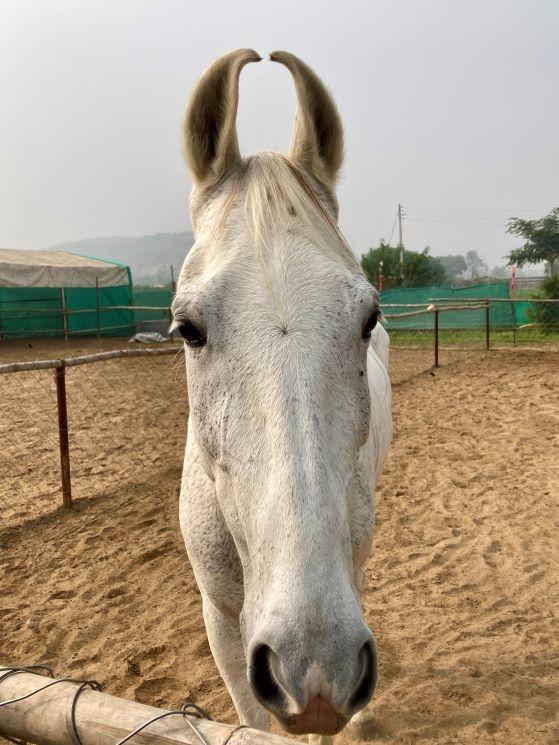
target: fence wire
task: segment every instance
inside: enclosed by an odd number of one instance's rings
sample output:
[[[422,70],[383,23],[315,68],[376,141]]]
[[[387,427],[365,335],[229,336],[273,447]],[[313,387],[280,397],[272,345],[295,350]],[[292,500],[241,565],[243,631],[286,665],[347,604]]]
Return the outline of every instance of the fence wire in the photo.
[[[66,368],[66,391],[72,488],[74,500],[113,490],[122,482],[136,483],[145,481],[167,465],[160,449],[161,436],[171,428],[186,428],[188,406],[182,349],[177,357],[145,357],[131,361],[127,359],[106,359],[100,363]],[[0,509],[4,526],[20,522],[24,510],[26,520],[59,506],[60,493],[60,464],[57,416],[57,396],[53,370],[33,370],[0,376],[0,478],[4,487],[0,496]],[[397,385],[427,371],[459,361],[465,353],[481,352],[493,345],[531,342],[537,344],[559,340],[559,320],[555,323],[555,313],[559,318],[559,303],[541,302],[538,318],[550,319],[549,324],[528,320],[522,326],[496,325],[496,321],[507,319],[502,309],[511,309],[509,304],[468,303],[459,306],[442,303],[421,308],[410,306],[396,314],[385,311],[385,324],[390,336],[389,370],[392,383]]]
[[[433,305],[428,308],[417,309],[399,313],[385,313],[385,326],[390,338],[389,370],[392,383],[397,384],[407,381],[419,374],[450,363],[461,358],[464,354],[486,349],[487,345],[486,325],[487,319],[487,304],[478,304],[466,307],[462,306],[437,307]]]
[[[392,313],[393,307],[385,306],[385,325],[390,337],[390,373],[393,384],[401,383],[433,368],[437,357],[439,367],[461,360],[465,353],[474,353],[501,346],[527,344],[542,345],[559,343],[559,301],[541,300],[532,300],[523,304],[529,307],[520,309],[514,301],[502,301],[493,300],[488,302],[471,301],[457,306],[442,301],[427,307],[417,305],[397,306],[398,313]],[[438,330],[435,315],[438,310]],[[521,317],[525,320],[521,323],[515,322]],[[438,346],[438,356],[434,353]]]
[[[63,683],[75,683],[77,687],[71,701],[69,715],[70,733],[73,745],[84,745],[78,730],[77,705],[80,695],[88,688],[98,692],[102,691],[102,685],[94,680],[80,680],[72,678],[59,678],[48,682],[35,691],[10,700],[0,700],[0,708],[6,707],[40,695],[44,691]],[[147,720],[132,730],[128,735],[118,740],[114,745],[124,745],[149,728],[153,723],[172,716],[181,716],[184,722],[203,745],[210,745],[209,741],[195,725],[189,720],[188,716],[213,720],[202,708],[193,702],[188,701],[183,704],[179,710],[165,711]],[[0,688],[3,681],[10,677],[23,673],[30,673],[40,675],[46,673],[49,678],[53,678],[54,674],[48,666],[42,665],[34,665],[23,667],[0,667]],[[26,745],[25,742],[15,739],[5,734],[0,733],[0,739],[19,745]],[[246,726],[242,725],[233,730],[232,734]]]
[[[164,431],[186,429],[188,407],[183,355],[181,349],[176,357],[170,356],[112,359],[98,363],[66,368],[66,391],[72,488],[73,498],[77,500],[116,489],[121,483],[148,481],[160,469],[168,467],[166,451],[162,454],[160,444]],[[46,369],[0,375],[0,481],[3,485],[0,504],[3,526],[13,525],[59,507],[61,488],[56,389],[53,369]]]

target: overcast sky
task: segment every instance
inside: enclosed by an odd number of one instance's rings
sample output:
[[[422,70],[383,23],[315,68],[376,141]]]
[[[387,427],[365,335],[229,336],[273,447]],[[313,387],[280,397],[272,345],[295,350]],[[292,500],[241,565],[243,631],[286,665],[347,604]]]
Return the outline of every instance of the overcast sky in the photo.
[[[517,241],[504,233],[504,221],[510,215],[541,216],[559,203],[559,1],[547,0],[226,0],[0,0],[0,247],[33,248],[89,237],[173,232],[188,229],[188,178],[181,158],[179,132],[185,102],[200,72],[219,55],[237,47],[253,47],[263,56],[276,49],[290,50],[310,64],[332,90],[345,125],[346,159],[339,188],[341,226],[357,255],[392,233],[397,203],[405,205],[404,244],[416,250],[428,245],[436,255],[477,249],[494,266]],[[265,62],[244,68],[238,125],[242,151],[288,147],[295,103],[292,81],[284,67]]]

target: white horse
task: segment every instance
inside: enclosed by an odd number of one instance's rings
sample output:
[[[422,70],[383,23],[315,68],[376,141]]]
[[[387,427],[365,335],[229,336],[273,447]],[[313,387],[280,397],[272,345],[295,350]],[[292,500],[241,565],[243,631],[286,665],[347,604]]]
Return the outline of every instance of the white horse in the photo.
[[[336,734],[371,699],[377,676],[376,642],[364,619],[360,598],[373,527],[373,490],[384,463],[391,436],[390,385],[387,373],[388,338],[379,321],[379,300],[336,227],[337,203],[333,188],[343,155],[342,128],[335,105],[319,78],[302,61],[283,51],[270,56],[292,72],[298,95],[298,112],[289,157],[268,151],[242,160],[235,129],[239,73],[246,63],[261,60],[253,50],[237,50],[218,59],[202,76],[189,102],[184,125],[185,154],[194,182],[190,205],[196,241],[184,264],[173,306],[174,325],[184,337],[190,409],[180,504],[180,526],[203,600],[203,612],[211,650],[242,723],[267,731],[271,711],[288,733]]]

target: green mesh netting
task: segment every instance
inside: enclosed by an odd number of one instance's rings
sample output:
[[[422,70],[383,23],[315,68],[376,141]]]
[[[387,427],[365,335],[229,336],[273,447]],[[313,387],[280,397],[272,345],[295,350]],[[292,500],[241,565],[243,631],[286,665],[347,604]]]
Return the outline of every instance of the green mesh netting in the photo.
[[[171,304],[173,296],[173,291],[161,288],[146,288],[139,290],[134,289],[133,295],[135,306],[145,306],[165,308],[169,308]],[[156,320],[162,317],[160,311],[146,310],[135,310],[135,316],[137,321]]]
[[[100,335],[128,335],[133,333],[136,325],[167,322],[173,291],[160,288],[133,289],[131,284],[119,287],[99,288],[99,306],[129,306],[124,309],[101,311],[98,319],[96,311],[96,290],[92,288],[68,288],[64,290],[68,310],[85,310],[89,311],[68,316],[68,330],[70,334],[96,335],[99,319]],[[500,302],[509,300],[508,283],[503,282],[452,289],[431,286],[416,288],[396,288],[383,291],[380,296],[385,314],[400,314],[420,309],[406,306],[417,304],[425,307],[433,302],[442,308],[446,303],[465,304],[493,300],[490,309],[490,328],[513,328],[531,322],[530,311],[533,305],[530,301]],[[55,288],[0,288],[0,338],[11,338],[41,336],[59,336],[63,334],[61,289]],[[441,313],[439,323],[441,329],[480,328],[485,322],[485,308]],[[394,329],[433,329],[433,315],[427,314],[388,320],[388,327]],[[133,306],[149,306],[163,310],[136,310]]]
[[[123,310],[110,309],[97,314],[97,292],[95,288],[12,288],[0,287],[0,338],[10,339],[43,336],[61,336],[64,332],[62,309],[63,305],[62,292],[64,292],[66,307],[69,312],[67,318],[67,330],[70,335],[96,335],[99,320],[100,335],[128,335],[134,332],[134,319],[131,307],[132,295],[131,285],[99,288],[99,306],[129,306]],[[76,313],[71,311],[85,311]]]
[[[420,308],[406,307],[416,304],[426,307],[430,304],[435,304],[440,307],[450,304],[470,304],[482,303],[487,299],[494,300],[490,308],[490,327],[508,328],[520,324],[519,314],[526,314],[525,303],[499,302],[509,300],[509,288],[507,282],[498,283],[478,285],[454,289],[431,286],[416,288],[393,288],[381,292],[381,303],[386,314],[397,314],[411,312]],[[476,328],[483,324],[485,317],[483,308],[472,309],[471,311],[441,312],[439,320],[440,328]],[[398,319],[390,318],[388,325],[392,328],[406,328],[427,329],[432,328],[433,322],[432,315],[426,314],[418,316],[406,317]],[[517,310],[516,305],[522,306]]]
[[[170,318],[168,309],[171,304],[173,296],[173,291],[161,288],[147,288],[140,290],[134,290],[133,296],[135,306],[141,306],[153,308],[162,308],[165,310],[135,310],[134,314],[137,324],[149,329],[151,324],[155,326],[162,323],[168,325]]]

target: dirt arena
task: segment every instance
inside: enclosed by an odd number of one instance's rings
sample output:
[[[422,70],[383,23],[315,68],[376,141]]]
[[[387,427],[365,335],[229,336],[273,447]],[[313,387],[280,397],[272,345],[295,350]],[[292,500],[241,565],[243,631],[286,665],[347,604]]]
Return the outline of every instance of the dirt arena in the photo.
[[[380,656],[380,681],[372,707],[374,718],[363,737],[385,743],[499,743],[503,745],[556,745],[559,740],[559,351],[511,349],[466,355],[432,374],[424,373],[394,389],[395,439],[377,495],[377,525],[364,600],[367,619],[377,638]],[[166,707],[191,699],[206,708],[214,718],[235,722],[235,713],[212,660],[205,636],[198,593],[183,547],[177,520],[177,502],[186,424],[187,400],[181,362],[168,357],[102,363],[67,371],[75,508],[72,512],[60,508],[55,398],[52,372],[0,376],[0,662],[15,664],[49,663],[57,674],[98,678],[108,692]],[[62,355],[60,341],[27,346],[23,343],[0,347],[1,361]],[[100,342],[69,343],[64,353],[97,348]]]

